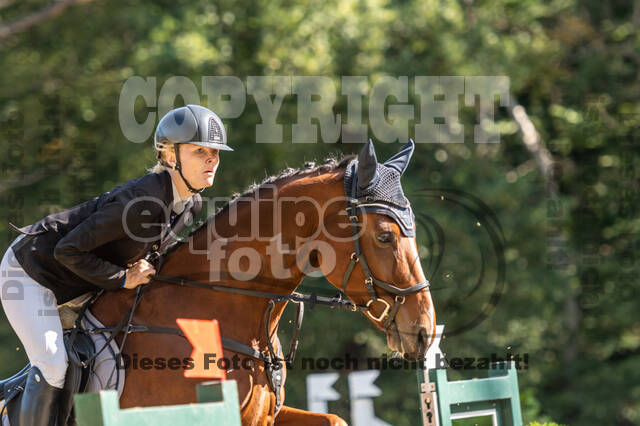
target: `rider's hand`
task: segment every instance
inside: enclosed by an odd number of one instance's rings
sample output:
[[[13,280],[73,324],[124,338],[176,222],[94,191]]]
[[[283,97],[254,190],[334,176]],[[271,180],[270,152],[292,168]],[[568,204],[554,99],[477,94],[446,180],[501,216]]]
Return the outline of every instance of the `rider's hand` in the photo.
[[[150,263],[143,259],[140,259],[134,264],[126,270],[126,282],[123,288],[129,289],[133,289],[142,284],[147,284],[150,280],[149,275],[155,274],[155,268]]]

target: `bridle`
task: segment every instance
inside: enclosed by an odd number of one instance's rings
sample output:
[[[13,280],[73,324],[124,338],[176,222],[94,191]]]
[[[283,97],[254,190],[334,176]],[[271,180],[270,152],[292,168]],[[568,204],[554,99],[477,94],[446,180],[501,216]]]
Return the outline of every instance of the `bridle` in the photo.
[[[347,203],[346,212],[348,216],[352,232],[355,250],[350,257],[350,261],[345,271],[341,286],[341,291],[346,294],[346,289],[356,264],[360,262],[365,278],[364,282],[370,298],[366,305],[367,308],[366,313],[370,318],[379,323],[385,320],[382,326],[386,331],[392,325],[398,310],[405,301],[405,296],[416,293],[430,286],[428,279],[407,288],[400,288],[394,285],[376,278],[371,271],[361,248],[359,223],[357,214],[359,208],[363,213],[369,207],[375,207],[377,211],[391,210],[388,206],[381,202],[378,203],[369,201],[362,203],[355,199],[357,179],[354,177],[351,182],[349,194],[347,194]],[[375,288],[376,286],[394,295],[394,302],[392,307],[385,299],[378,297]],[[382,313],[377,317],[371,313],[370,305],[376,302],[384,303],[385,307]]]

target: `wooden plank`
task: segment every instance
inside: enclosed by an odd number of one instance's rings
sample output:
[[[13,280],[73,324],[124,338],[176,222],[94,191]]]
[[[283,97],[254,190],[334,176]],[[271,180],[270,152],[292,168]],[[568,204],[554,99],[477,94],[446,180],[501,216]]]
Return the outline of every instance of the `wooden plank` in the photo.
[[[456,414],[487,410],[495,410],[497,424],[501,426],[522,426],[522,421],[517,374],[515,363],[511,362],[503,368],[493,366],[489,370],[489,377],[481,379],[453,381],[448,380],[446,369],[428,370],[428,382],[423,372],[418,371],[418,382],[422,379],[425,386],[430,382],[435,384],[435,390],[432,394],[437,396],[437,408],[440,426],[451,426]],[[421,389],[421,400],[425,397],[425,389]]]
[[[192,404],[124,409],[120,409],[116,391],[104,391],[97,393],[75,395],[76,419],[78,426],[176,426],[186,425],[193,426],[219,424],[234,426],[241,426],[236,381],[230,380],[222,382],[211,382],[199,384],[198,397],[208,401],[219,400],[215,402],[203,402]]]

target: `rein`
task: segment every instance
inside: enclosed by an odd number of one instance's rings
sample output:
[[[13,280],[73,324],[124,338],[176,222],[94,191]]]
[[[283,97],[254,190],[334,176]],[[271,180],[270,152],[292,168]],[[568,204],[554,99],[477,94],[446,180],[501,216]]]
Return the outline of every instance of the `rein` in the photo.
[[[284,295],[247,289],[241,289],[232,287],[210,284],[179,278],[162,275],[149,275],[154,280],[184,286],[244,295],[272,299],[276,304],[285,301],[289,301],[308,304],[311,310],[316,305],[325,306],[353,311],[361,311],[365,312],[369,309],[367,306],[357,305],[350,301],[342,299],[341,295],[333,298],[318,296],[314,293],[310,295],[294,292],[288,295]]]

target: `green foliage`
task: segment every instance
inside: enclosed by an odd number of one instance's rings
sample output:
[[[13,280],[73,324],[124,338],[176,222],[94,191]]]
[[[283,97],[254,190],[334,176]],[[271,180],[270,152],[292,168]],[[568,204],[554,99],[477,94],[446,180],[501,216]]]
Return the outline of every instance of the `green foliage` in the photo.
[[[557,192],[545,181],[506,108],[499,108],[496,117],[501,133],[500,145],[473,144],[474,108],[461,107],[461,121],[465,126],[465,144],[419,144],[403,183],[416,212],[433,218],[446,232],[442,263],[429,274],[439,322],[451,333],[485,306],[489,316],[470,330],[443,338],[442,350],[452,357],[529,354],[528,368],[519,371],[524,420],[586,425],[640,423],[640,340],[638,263],[638,192],[640,104],[638,6],[631,2],[583,0],[480,1],[466,0],[273,1],[209,2],[199,0],[130,2],[107,0],[73,6],[60,16],[0,42],[0,163],[2,167],[0,225],[5,249],[16,235],[8,230],[7,221],[22,225],[86,200],[144,173],[155,162],[149,142],[138,144],[125,140],[118,119],[118,101],[123,82],[132,75],[156,77],[158,90],[170,76],[187,76],[202,94],[202,75],[236,75],[245,82],[250,75],[321,75],[330,77],[339,89],[341,76],[364,75],[372,86],[380,76],[508,75],[512,94],[523,105],[556,161]],[[207,197],[228,195],[284,168],[340,152],[355,153],[361,145],[292,144],[290,125],[297,117],[295,98],[285,100],[277,120],[284,125],[284,144],[256,144],[255,128],[262,120],[250,96],[242,116],[227,121],[233,153],[224,153],[214,187],[206,191]],[[297,359],[343,356],[347,352],[361,359],[387,353],[385,338],[364,317],[318,309],[308,312]],[[490,284],[470,295],[483,261],[486,284],[498,280],[497,255],[487,234],[487,224],[448,199],[422,197],[426,190],[434,193],[445,188],[457,188],[482,200],[497,217],[503,237],[506,280],[497,306],[486,305]],[[419,405],[414,370],[383,371],[377,384],[386,392],[375,400],[377,414],[392,424],[419,424]],[[0,322],[0,377],[16,371],[26,359],[7,321]],[[287,379],[287,403],[306,408],[304,377],[310,372],[296,366]],[[46,5],[35,0],[11,3],[0,11],[4,24]],[[344,399],[329,404],[330,410],[350,419],[345,369],[336,386]],[[430,247],[425,229],[419,229],[418,244],[425,269],[440,247]],[[398,150],[398,144],[376,144],[381,160]],[[302,289],[330,289],[324,280],[306,280]],[[151,111],[138,98],[136,112],[139,122]],[[282,324],[281,339],[288,342],[289,311]],[[346,101],[338,96],[334,112],[346,114]],[[409,103],[419,104],[412,88]]]

